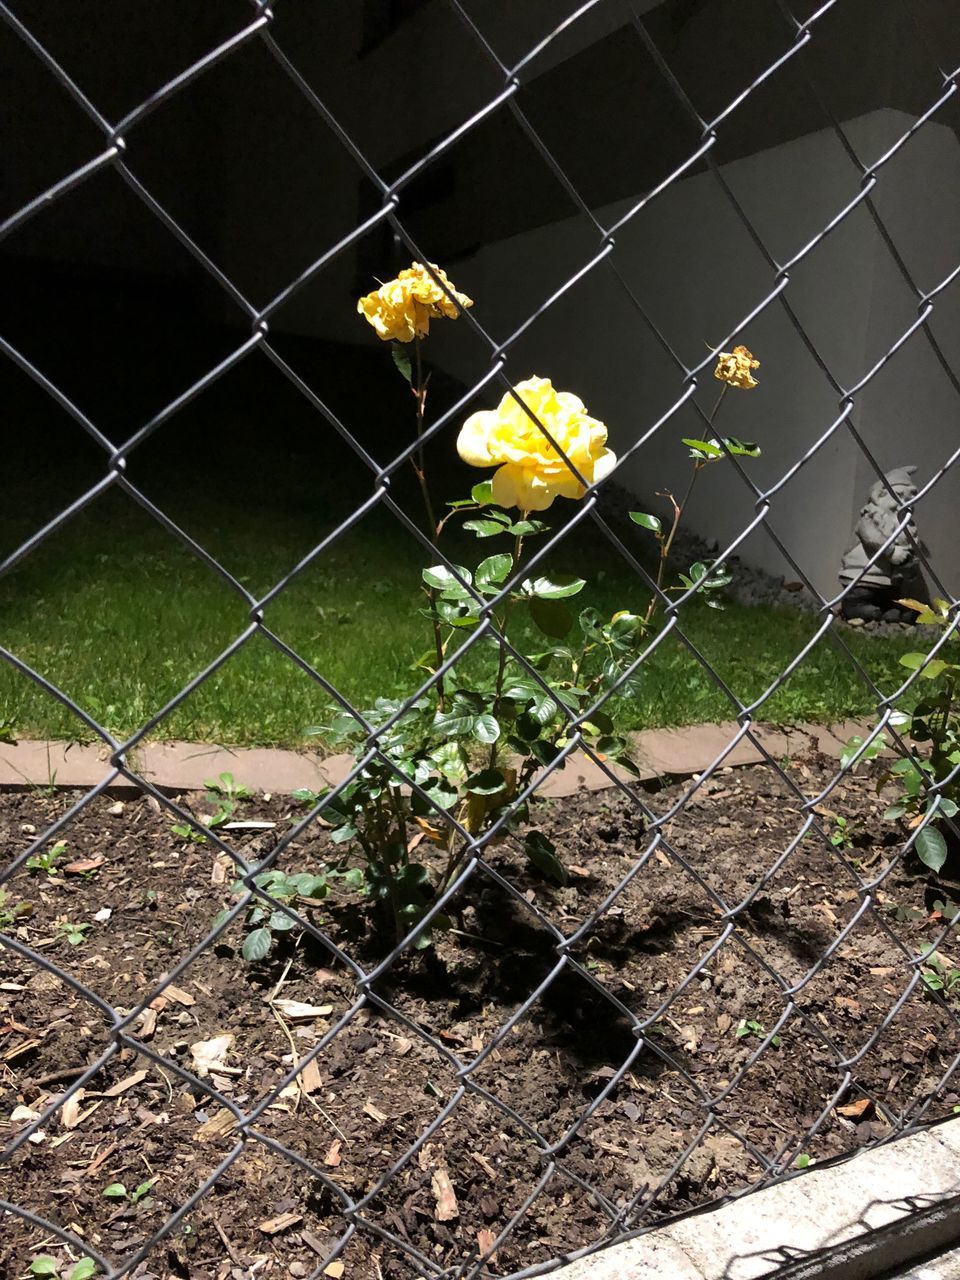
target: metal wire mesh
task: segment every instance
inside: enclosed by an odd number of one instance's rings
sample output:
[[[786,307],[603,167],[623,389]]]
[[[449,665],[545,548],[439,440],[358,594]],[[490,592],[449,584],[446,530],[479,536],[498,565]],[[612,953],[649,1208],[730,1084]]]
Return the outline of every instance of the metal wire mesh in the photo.
[[[395,1252],[411,1275],[465,1277],[497,1273],[493,1259],[546,1188],[559,1176],[594,1199],[605,1226],[568,1258],[647,1229],[662,1217],[657,1199],[709,1135],[722,1134],[749,1151],[758,1171],[747,1191],[793,1175],[796,1155],[825,1124],[856,1078],[859,1066],[921,986],[923,957],[890,926],[876,899],[882,884],[933,820],[955,824],[935,807],[876,877],[857,869],[835,848],[819,810],[853,765],[848,764],[811,796],[768,750],[753,726],[763,707],[815,647],[826,642],[859,671],[876,702],[876,722],[859,755],[884,731],[904,756],[911,751],[891,717],[895,702],[922,674],[914,671],[893,696],[883,696],[851,651],[837,609],[858,578],[829,600],[817,591],[774,526],[781,491],[828,442],[842,435],[854,444],[880,482],[884,472],[852,418],[859,396],[910,341],[924,341],[959,397],[958,375],[928,321],[960,274],[960,261],[942,280],[923,288],[913,277],[872,201],[887,165],[957,93],[957,72],[928,68],[929,105],[884,152],[864,162],[823,103],[824,118],[861,175],[859,188],[803,246],[782,262],[770,253],[725,179],[713,153],[735,113],[748,113],[759,90],[818,39],[824,19],[843,0],[829,0],[801,21],[782,2],[783,50],[710,120],[700,116],[635,4],[627,6],[639,49],[645,50],[700,135],[689,155],[611,225],[603,226],[525,112],[525,71],[536,58],[606,1],[588,0],[511,66],[504,62],[460,0],[447,2],[503,87],[389,182],[325,104],[323,86],[307,82],[283,36],[284,1],[258,0],[233,33],[116,121],[106,118],[30,29],[30,21],[0,4],[3,19],[98,130],[103,143],[83,162],[6,219],[0,233],[10,237],[40,211],[62,203],[106,166],[118,173],[143,205],[249,319],[249,333],[236,348],[117,446],[26,356],[4,341],[3,350],[103,451],[103,477],[8,556],[0,569],[6,574],[110,488],[126,494],[223,581],[248,610],[248,624],[223,652],[125,740],[117,740],[96,718],[13,652],[0,648],[4,661],[69,709],[109,752],[110,773],[0,871],[1,886],[116,782],[131,782],[179,820],[199,826],[207,840],[234,863],[247,893],[129,1010],[117,1011],[75,976],[12,932],[0,936],[4,948],[70,987],[101,1020],[97,1053],[83,1071],[10,1141],[3,1158],[12,1160],[38,1130],[121,1053],[155,1064],[231,1114],[233,1146],[162,1226],[124,1257],[103,1256],[93,1241],[4,1198],[0,1209],[91,1256],[110,1280],[134,1273],[189,1216],[251,1146],[298,1166],[327,1193],[344,1228],[311,1275],[326,1275],[358,1234]],[[684,609],[695,589],[662,600],[666,623],[622,679],[652,658],[668,638],[683,644],[727,698],[739,728],[713,762],[663,814],[590,747],[582,727],[598,709],[570,718],[568,746],[515,799],[520,806],[577,751],[585,751],[643,823],[644,846],[611,894],[568,933],[491,866],[486,854],[507,817],[479,836],[458,827],[469,852],[455,881],[431,907],[427,922],[479,880],[498,885],[552,940],[553,963],[482,1050],[469,1056],[454,1050],[384,994],[383,980],[411,948],[417,929],[372,968],[363,967],[310,918],[254,882],[317,819],[318,804],[281,838],[266,861],[251,866],[218,829],[207,827],[131,767],[131,753],[160,723],[257,635],[295,663],[368,732],[366,749],[326,806],[372,762],[392,763],[380,744],[404,710],[375,730],[320,672],[265,624],[266,607],[373,509],[387,510],[431,557],[459,575],[392,496],[391,482],[418,446],[412,442],[383,467],[275,348],[269,322],[278,308],[376,228],[387,225],[419,262],[437,256],[409,233],[404,207],[406,189],[493,113],[510,112],[543,163],[594,230],[590,255],[506,337],[490,334],[472,311],[461,314],[489,366],[475,386],[426,430],[427,441],[450,429],[480,392],[511,388],[511,351],[523,334],[592,273],[609,272],[675,369],[675,402],[620,452],[621,465],[688,408],[710,426],[694,397],[699,381],[713,370],[715,349],[688,368],[665,338],[618,262],[617,237],[651,203],[701,163],[706,166],[767,265],[759,299],[745,316],[735,317],[716,350],[726,349],[767,308],[779,307],[836,395],[836,415],[775,483],[761,489],[735,456],[730,458],[753,503],[753,513],[711,568],[727,562],[750,533],[763,528],[818,603],[819,620],[807,644],[758,699],[744,704],[684,632]],[[260,41],[377,191],[379,207],[262,305],[247,298],[137,176],[136,139],[141,123],[251,41]],[[369,469],[371,496],[264,595],[256,596],[128,479],[130,455],[194,398],[259,350]],[[136,1035],[141,1015],[258,900],[289,918],[354,976],[355,1001],[322,1038],[247,1109]],[[343,1188],[336,1175],[269,1135],[264,1114],[364,1010],[378,1010],[432,1050],[457,1079],[442,1109],[359,1197]],[[541,1169],[526,1198],[482,1247],[431,1258],[374,1212],[379,1198],[471,1096],[530,1140]],[[552,1141],[503,1098],[494,1056],[514,1027],[562,976],[575,975],[627,1022],[635,1043],[570,1128]],[[862,204],[917,305],[899,318],[899,337],[848,386],[831,371],[791,305],[790,277]],[[640,1011],[617,998],[584,959],[581,945],[651,859],[666,854],[679,873],[696,882],[716,912],[717,932],[694,969]],[[715,777],[740,742],[751,743],[795,800],[802,819],[793,839],[741,902],[728,901],[671,838],[671,825]],[[650,1055],[679,1075],[698,1102],[672,1169],[658,1182],[614,1204],[566,1163],[571,1146],[643,1056]],[[781,1011],[735,1076],[711,1095],[701,1089],[655,1032],[659,1023],[730,944],[749,956],[780,993]],[[787,981],[752,938],[748,914],[792,852],[809,836],[821,842],[857,904],[829,947],[815,956],[799,981]],[[764,1154],[725,1117],[724,1104],[785,1029],[796,1022],[827,1051],[835,1067],[835,1090],[799,1135],[789,1131],[778,1151]],[[868,916],[902,957],[901,987],[884,1018],[868,1028],[858,1051],[846,1054],[802,996]],[[872,565],[895,538],[905,536],[950,609],[950,624],[930,652],[935,656],[958,627],[957,605],[912,529],[912,517],[960,458],[960,445],[908,504],[895,495],[899,523]],[[462,648],[408,697],[408,707],[479,643],[492,638],[544,689],[542,677],[496,626],[496,606],[518,584],[511,580],[494,600],[477,597],[483,617]],[[544,542],[534,565],[590,520],[649,589],[657,586],[603,513],[590,486],[574,517]],[[960,1062],[959,1051],[935,1085],[898,1112],[875,1100],[889,1127],[884,1141],[921,1126],[947,1090]],[[510,1274],[536,1275],[559,1263],[551,1257]],[[933,992],[954,1028],[960,1023],[948,1000]],[[413,778],[403,779],[429,808],[433,801]],[[932,800],[954,779],[926,784]],[[934,946],[945,940],[956,919],[944,920]]]

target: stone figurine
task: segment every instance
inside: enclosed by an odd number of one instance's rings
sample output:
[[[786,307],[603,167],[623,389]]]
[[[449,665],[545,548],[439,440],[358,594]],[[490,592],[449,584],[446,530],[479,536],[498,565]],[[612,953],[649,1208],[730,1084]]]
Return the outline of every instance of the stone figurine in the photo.
[[[862,508],[855,530],[857,541],[843,556],[839,576],[841,583],[856,582],[841,601],[841,613],[844,618],[889,622],[916,622],[916,613],[897,604],[897,600],[905,597],[926,600],[926,594],[917,554],[917,530],[912,518],[871,566],[865,569],[899,524],[898,505],[913,498],[918,490],[912,479],[916,465],[897,467],[886,474],[886,484],[878,480],[870,489],[868,502]]]

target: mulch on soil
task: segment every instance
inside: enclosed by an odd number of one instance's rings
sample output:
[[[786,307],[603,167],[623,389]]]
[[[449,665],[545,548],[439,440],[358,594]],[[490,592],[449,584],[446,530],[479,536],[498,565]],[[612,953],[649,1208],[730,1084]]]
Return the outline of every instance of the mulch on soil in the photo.
[[[935,905],[955,890],[898,857],[904,834],[882,820],[873,767],[837,786],[826,804],[847,819],[843,849],[808,835],[784,857],[804,822],[802,807],[770,767],[750,766],[711,777],[666,827],[666,845],[652,849],[638,806],[613,790],[535,806],[532,821],[554,839],[571,878],[561,889],[529,869],[509,839],[489,850],[489,864],[517,893],[478,871],[452,913],[457,931],[397,961],[318,1057],[258,1116],[256,1131],[326,1171],[329,1186],[266,1142],[247,1141],[213,1186],[132,1272],[141,1279],[240,1280],[263,1274],[404,1280],[419,1273],[403,1242],[449,1273],[514,1226],[486,1266],[487,1275],[506,1275],[600,1241],[619,1212],[642,1225],[743,1188],[763,1176],[763,1160],[832,1157],[889,1134],[892,1116],[911,1115],[938,1086],[959,1050],[953,1009],[915,989],[874,1044],[869,1042],[905,989],[910,973],[896,937],[915,954],[943,925]],[[195,1046],[225,1035],[207,1078],[244,1113],[255,1107],[360,999],[353,975],[315,939],[286,933],[260,965],[238,956],[245,930],[238,922],[187,969],[132,1029],[169,1067],[124,1048],[0,1170],[0,1196],[69,1230],[114,1261],[137,1253],[238,1145],[220,1102],[174,1073],[173,1064],[195,1072]],[[171,817],[146,798],[120,803],[104,795],[89,804],[63,830],[65,873],[19,872],[6,884],[6,910],[22,902],[33,909],[5,927],[115,1008],[134,1009],[202,938],[230,899],[232,868],[214,849],[171,835]],[[0,1146],[62,1091],[109,1043],[104,1015],[65,982],[0,947]],[[359,895],[345,887],[303,912],[368,971],[389,948]],[[0,796],[0,834],[12,858],[78,798],[26,793]],[[263,857],[304,811],[287,798],[243,801],[237,819],[274,822],[273,828],[228,833],[248,861]],[[0,1273],[21,1277],[38,1253],[77,1258],[46,1230],[7,1214],[0,1232]],[[279,866],[293,874],[345,856],[314,823],[283,853]],[[535,912],[570,937],[620,888],[570,951],[588,975],[566,968],[506,1031],[513,1015],[557,966],[556,939]],[[807,796],[818,794],[836,765],[814,755],[788,766]],[[838,947],[838,936],[860,908],[855,878],[873,879],[890,866],[875,901]],[[669,813],[690,785],[679,782],[637,790],[655,814]],[[355,1200],[374,1192],[362,1215],[375,1229],[350,1232],[337,1187]],[[753,1057],[786,1008],[775,974],[794,986],[797,1009],[754,1063]],[[951,1079],[924,1115],[934,1120],[960,1101]],[[733,908],[753,895],[725,941],[723,913],[711,893]],[[383,1175],[443,1116],[421,1147],[383,1187]],[[489,1049],[461,1097],[458,1069]],[[143,1191],[136,1201],[102,1194],[114,1183]],[[639,1044],[630,1018],[657,1019]],[[546,1161],[530,1129],[560,1150]],[[72,945],[62,923],[88,927]]]

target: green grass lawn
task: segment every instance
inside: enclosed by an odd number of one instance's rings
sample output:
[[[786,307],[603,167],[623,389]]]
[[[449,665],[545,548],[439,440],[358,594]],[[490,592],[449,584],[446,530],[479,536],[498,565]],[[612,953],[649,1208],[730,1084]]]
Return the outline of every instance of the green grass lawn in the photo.
[[[2,644],[61,688],[115,735],[132,733],[244,630],[246,609],[234,593],[125,495],[110,492],[53,536],[0,582]],[[418,681],[410,663],[429,646],[428,623],[417,613],[421,550],[387,512],[376,511],[343,537],[267,608],[266,624],[356,704],[413,691]],[[246,492],[231,470],[207,484],[179,483],[167,472],[156,487],[166,510],[256,594],[268,590],[352,508],[358,494],[337,488],[334,474],[303,469]],[[320,687],[259,634],[157,727],[153,736],[251,744],[303,745],[305,727],[323,719],[327,703]],[[798,652],[816,628],[814,619],[793,611],[728,605],[722,613],[692,601],[683,611],[683,630],[741,699],[754,700]],[[668,726],[729,717],[734,709],[706,670],[671,636],[645,670],[639,690],[623,708],[623,728]],[[871,694],[849,660],[829,640],[823,641],[757,714],[764,721],[832,720],[871,711]],[[552,557],[549,564],[593,579],[579,600],[605,613],[644,606],[642,586],[587,520]],[[6,663],[0,665],[0,721],[18,736],[89,737],[77,718]],[[897,658],[911,643],[843,633],[853,653],[885,692],[899,682]],[[9,505],[0,529],[7,551],[63,504],[41,485],[31,501]],[[459,542],[455,534],[448,554],[469,564],[494,550],[492,542]],[[632,548],[641,548],[649,535],[629,524],[622,533]],[[477,652],[464,665],[488,659]]]

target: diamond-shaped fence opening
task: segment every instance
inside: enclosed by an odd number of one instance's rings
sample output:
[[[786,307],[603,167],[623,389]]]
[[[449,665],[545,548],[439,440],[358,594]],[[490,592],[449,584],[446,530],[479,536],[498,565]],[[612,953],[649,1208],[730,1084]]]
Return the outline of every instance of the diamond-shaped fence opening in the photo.
[[[280,1258],[294,1276],[533,1276],[688,1210],[906,1133],[956,1108],[960,904],[940,870],[955,853],[959,765],[955,681],[959,264],[950,219],[958,188],[957,35],[940,13],[838,0],[798,5],[587,1],[561,16],[540,6],[365,2],[317,20],[309,7],[223,2],[178,20],[107,5],[68,25],[55,5],[0,5],[14,70],[13,197],[0,228],[14,291],[2,339],[14,410],[8,462],[15,502],[2,521],[0,731],[34,724],[99,751],[98,783],[62,798],[55,773],[5,804],[0,895],[4,1265],[41,1275],[237,1274]],[[158,786],[146,744],[156,735],[211,740],[228,726],[239,742],[288,741],[310,726],[341,751],[294,795],[249,799],[227,772],[193,795]],[[360,345],[356,301],[415,259],[436,320],[423,366],[421,334],[400,331],[392,368]],[[499,403],[514,478],[464,511],[439,501],[482,478],[456,461],[451,443],[469,415]],[[694,777],[648,758],[617,726],[659,722],[676,691],[673,720],[719,722]],[[522,389],[532,370],[576,391],[610,428],[610,476],[552,402]],[[814,729],[774,739],[764,721],[793,721],[870,711],[838,761]],[[850,624],[905,618],[926,624],[880,645]],[[732,382],[737,438],[713,427]],[[122,601],[135,582],[142,615],[130,632]],[[760,354],[765,400],[752,385],[746,343]],[[723,597],[732,594],[742,642],[731,644]],[[834,576],[856,520],[860,555]],[[567,781],[586,770],[606,785],[592,794]]]

